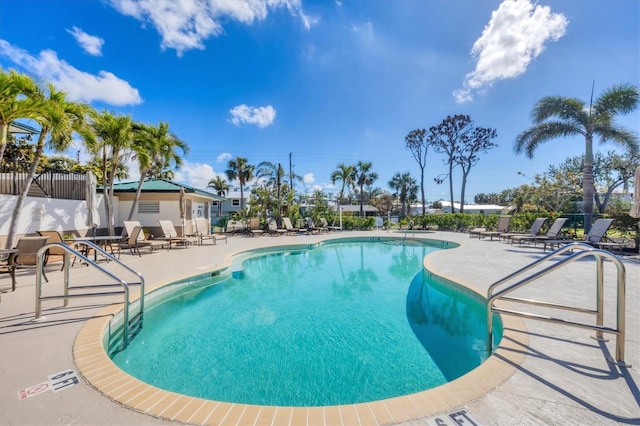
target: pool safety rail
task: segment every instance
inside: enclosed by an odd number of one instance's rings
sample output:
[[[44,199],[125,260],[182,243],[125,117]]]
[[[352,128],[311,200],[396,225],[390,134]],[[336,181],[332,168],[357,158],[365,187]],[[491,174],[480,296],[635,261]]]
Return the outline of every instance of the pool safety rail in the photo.
[[[616,335],[616,360],[607,360],[622,367],[632,367],[624,362],[625,324],[626,272],[623,264],[618,257],[607,251],[597,249],[585,243],[570,243],[552,252],[547,255],[492,284],[487,291],[487,357],[493,353],[493,328],[492,317],[494,312],[509,315],[593,330],[597,333],[595,337],[598,341],[603,341],[603,332],[610,333]],[[511,292],[528,285],[545,275],[586,257],[593,257],[596,265],[596,310],[506,296]],[[579,322],[508,309],[494,306],[498,300],[538,306],[548,308],[591,314],[595,315],[595,324]],[[616,323],[615,327],[608,327],[604,325],[604,259],[611,261],[617,268],[617,287],[616,296],[617,300]],[[550,266],[527,275],[523,275],[546,262],[557,258],[566,253],[570,254]],[[499,291],[498,288],[517,278],[520,279]]]
[[[47,300],[64,299],[63,306],[67,306],[69,298],[99,297],[113,295],[123,295],[124,306],[122,316],[122,325],[116,329],[114,333],[109,333],[109,347],[113,347],[113,341],[119,342],[120,350],[124,350],[130,341],[141,330],[143,321],[145,285],[144,278],[141,274],[131,268],[99,246],[89,241],[83,241],[82,244],[93,250],[98,254],[105,257],[108,262],[112,261],[134,275],[138,281],[128,282],[124,280],[87,257],[69,245],[61,243],[49,243],[38,250],[36,262],[36,296],[35,318],[40,319],[42,311],[42,302]],[[60,247],[65,251],[64,258],[64,291],[62,295],[42,296],[42,282],[45,253],[52,247]],[[99,284],[80,286],[70,286],[70,258],[72,254],[86,263],[90,267],[94,268],[115,281],[115,283],[107,284]],[[130,320],[130,289],[131,285],[140,285],[140,297],[138,303],[138,312]],[[94,291],[99,288],[111,288],[113,287],[121,287],[120,291]],[[82,293],[73,293],[74,290],[86,290]]]

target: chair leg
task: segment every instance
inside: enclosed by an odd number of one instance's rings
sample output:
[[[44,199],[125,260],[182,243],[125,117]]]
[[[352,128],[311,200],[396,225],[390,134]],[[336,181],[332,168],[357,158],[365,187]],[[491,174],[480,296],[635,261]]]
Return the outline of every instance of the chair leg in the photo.
[[[9,267],[9,274],[11,278],[12,282],[12,291],[15,291],[16,287],[15,268]]]

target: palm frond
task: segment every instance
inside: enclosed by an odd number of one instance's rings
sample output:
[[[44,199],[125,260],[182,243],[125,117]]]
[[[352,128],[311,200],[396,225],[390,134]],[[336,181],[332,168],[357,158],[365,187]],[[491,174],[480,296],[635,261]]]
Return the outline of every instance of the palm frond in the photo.
[[[640,148],[640,141],[637,134],[624,128],[608,126],[606,127],[596,127],[593,132],[600,137],[600,142],[603,143],[609,141],[613,142],[622,147],[627,149],[632,153],[637,153]]]
[[[533,158],[533,153],[540,144],[560,137],[574,136],[579,134],[584,135],[583,129],[570,123],[559,121],[548,121],[532,127],[520,133],[517,137],[514,146],[515,153],[519,154],[523,152],[529,158]]]
[[[556,117],[560,119],[575,122],[586,122],[588,115],[584,109],[584,103],[577,99],[569,98],[558,96],[548,96],[540,100],[534,107],[531,114],[531,118],[534,123],[540,124],[552,117]]]
[[[613,116],[619,114],[626,114],[636,109],[640,101],[640,94],[637,87],[627,83],[624,84],[613,86],[599,96],[594,105],[595,112],[599,115],[604,115]]]

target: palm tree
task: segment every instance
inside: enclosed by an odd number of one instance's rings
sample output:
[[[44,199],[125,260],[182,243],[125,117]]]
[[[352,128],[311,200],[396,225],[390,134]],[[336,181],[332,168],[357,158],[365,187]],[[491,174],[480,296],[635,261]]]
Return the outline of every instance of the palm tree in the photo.
[[[417,181],[411,176],[409,172],[401,173],[397,172],[388,183],[389,187],[396,192],[401,203],[401,217],[405,217],[407,214],[406,202],[409,200],[415,199],[417,195]]]
[[[34,118],[44,107],[44,100],[32,95],[39,91],[37,83],[30,77],[12,70],[7,73],[0,69],[0,166],[2,162],[7,140],[9,127],[12,121],[19,118]]]
[[[371,172],[372,164],[371,162],[365,162],[359,161],[356,166],[356,182],[359,187],[360,191],[359,195],[360,205],[360,217],[364,216],[363,208],[364,200],[364,186],[369,186],[373,184],[378,177],[378,174],[374,172]]]
[[[240,188],[241,199],[240,202],[240,210],[244,210],[244,185],[254,177],[254,166],[249,164],[247,159],[242,157],[238,157],[235,159],[229,160],[227,170],[224,172],[229,180],[238,180]]]
[[[604,142],[611,141],[634,152],[638,151],[638,136],[632,132],[617,125],[614,121],[615,116],[619,114],[626,114],[636,109],[640,98],[640,94],[637,87],[629,84],[624,84],[610,87],[594,101],[591,100],[588,106],[580,99],[557,96],[548,96],[537,102],[531,114],[534,125],[517,136],[514,147],[516,153],[525,153],[527,157],[532,158],[535,150],[541,143],[560,137],[584,136],[585,142],[585,156],[583,168],[583,208],[585,216],[585,232],[589,231],[591,227],[594,201],[593,152],[593,137],[597,136]]]
[[[189,151],[188,145],[173,134],[169,132],[169,124],[162,122],[157,126],[137,123],[133,125],[133,142],[132,147],[135,157],[138,161],[140,168],[140,178],[136,194],[129,213],[128,220],[132,219],[138,203],[144,181],[150,176],[157,176],[162,175],[165,171],[173,166],[177,168],[182,165],[182,158],[176,150],[181,150],[184,155]]]
[[[340,205],[344,204],[344,192],[345,188],[350,188],[354,186],[355,182],[356,172],[356,168],[352,165],[346,165],[343,163],[339,163],[336,170],[333,171],[330,177],[332,183],[334,184],[338,181],[342,181],[341,189],[339,193],[339,197],[338,202]]]
[[[119,168],[123,161],[131,154],[134,135],[133,122],[129,116],[118,115],[105,111],[96,115],[91,125],[93,131],[85,136],[85,142],[90,152],[97,157],[101,157],[98,162],[101,166],[102,185],[105,204],[105,210],[109,234],[113,235],[113,187]]]
[[[266,161],[265,161],[258,164],[256,174],[256,179],[265,178],[267,179],[267,185],[272,187],[275,189],[277,200],[277,211],[276,216],[278,220],[280,220],[282,200],[282,182],[286,175],[286,172],[280,163],[276,164]]]
[[[36,142],[33,159],[29,168],[24,186],[17,198],[11,219],[5,248],[13,247],[17,231],[17,220],[34,177],[45,147],[45,139],[49,138],[47,144],[48,148],[56,152],[63,152],[71,146],[73,132],[81,132],[86,124],[86,118],[92,109],[86,104],[70,102],[66,99],[66,94],[55,89],[53,85],[49,84],[46,93],[43,89],[38,87],[36,91],[28,94],[36,104],[42,106],[38,111],[33,113],[32,117],[41,127],[40,133]]]
[[[217,176],[208,182],[207,188],[212,187],[216,191],[217,195],[222,196],[220,197],[225,197],[229,190],[229,186],[226,180],[224,180],[221,176]],[[222,217],[222,201],[218,201],[218,218]]]

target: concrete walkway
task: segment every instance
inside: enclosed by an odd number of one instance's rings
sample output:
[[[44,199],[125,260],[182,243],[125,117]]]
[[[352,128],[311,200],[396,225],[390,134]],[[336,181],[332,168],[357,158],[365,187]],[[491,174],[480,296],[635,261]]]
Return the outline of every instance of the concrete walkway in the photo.
[[[524,362],[513,365],[514,372],[499,385],[479,398],[469,401],[460,396],[460,405],[453,410],[424,418],[404,420],[402,424],[454,424],[453,419],[464,419],[467,424],[533,425],[564,424],[640,424],[640,344],[640,258],[623,258],[627,276],[625,360],[632,368],[620,368],[606,361],[607,356],[615,357],[615,335],[604,335],[610,339],[605,343],[592,339],[593,332],[584,329],[530,320],[524,322],[526,328],[510,330],[512,336],[522,335],[523,339],[509,339],[506,350],[523,355]],[[77,372],[72,349],[76,337],[87,320],[93,318],[109,306],[122,302],[115,296],[86,299],[72,299],[67,307],[61,308],[61,301],[45,302],[42,320],[34,321],[34,276],[32,271],[19,271],[17,291],[0,294],[0,425],[61,425],[65,424],[108,425],[177,424],[127,409],[109,399],[84,381],[56,392],[49,390],[38,393],[39,386],[57,373],[70,370]],[[433,253],[424,261],[429,270],[484,294],[490,284],[543,256],[542,248],[512,246],[504,243],[471,238],[466,234],[440,232],[416,233],[409,237],[445,240],[459,243],[460,247]],[[227,262],[230,254],[251,248],[285,244],[305,244],[336,237],[395,235],[384,231],[348,232],[306,236],[254,237],[233,236],[225,243],[160,251],[138,257],[123,253],[121,258],[130,266],[143,274],[149,288],[214,269]],[[518,296],[595,309],[595,262],[587,258],[547,275],[537,283],[518,292]],[[612,261],[605,261],[605,325],[615,326],[615,293],[616,271]],[[97,282],[104,279],[95,270],[76,263],[70,272],[72,284]],[[53,264],[47,267],[49,282],[43,285],[47,294],[60,294],[64,274]],[[585,315],[531,307],[527,310],[539,314],[585,321]],[[10,288],[9,275],[0,275],[0,289]],[[357,418],[344,424],[371,423]]]

